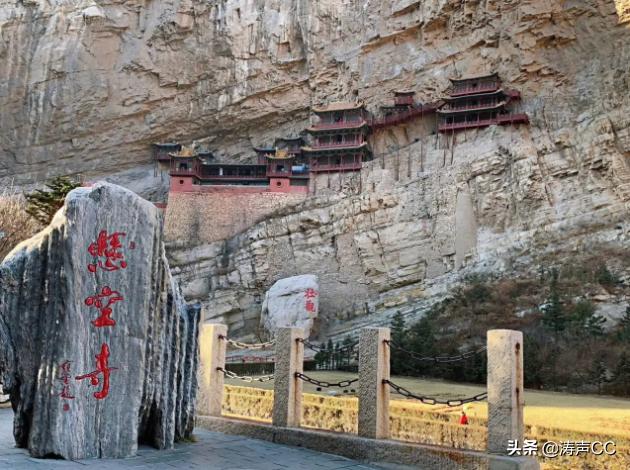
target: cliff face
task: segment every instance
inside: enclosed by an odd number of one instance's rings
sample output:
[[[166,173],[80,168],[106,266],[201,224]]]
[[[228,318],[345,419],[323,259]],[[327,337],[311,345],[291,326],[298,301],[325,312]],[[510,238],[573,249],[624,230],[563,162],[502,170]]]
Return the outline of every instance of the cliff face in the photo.
[[[371,110],[390,99],[392,89],[413,88],[422,102],[442,97],[449,77],[497,71],[506,84],[521,91],[531,127],[495,128],[440,138],[430,133],[431,123],[419,121],[373,135],[376,158],[360,176],[318,181],[316,197],[263,221],[226,242],[202,243],[203,236],[171,241],[171,259],[186,283],[187,298],[203,301],[207,317],[222,318],[244,333],[255,331],[260,305],[255,301],[278,277],[311,272],[319,274],[322,295],[320,310],[331,332],[351,328],[354,321],[383,321],[394,308],[418,311],[423,298],[445,290],[465,266],[501,269],[530,265],[546,251],[583,249],[605,243],[627,246],[630,187],[630,71],[630,4],[627,0],[543,1],[448,0],[339,2],[335,0],[239,0],[211,1],[9,2],[0,0],[0,59],[9,66],[0,71],[1,118],[0,178],[16,177],[23,184],[56,173],[110,174],[148,162],[150,141],[207,137],[213,151],[240,159],[251,158],[250,146],[305,127],[310,105],[337,99],[363,99]],[[153,173],[145,171],[128,181],[148,187]]]
[[[75,173],[103,176],[150,162],[149,143],[164,139],[209,137],[213,148],[221,154],[246,158],[249,146],[282,134],[285,129],[301,129],[306,121],[310,104],[357,96],[373,106],[386,99],[391,88],[413,87],[423,99],[433,98],[445,88],[449,76],[496,70],[507,81],[522,88],[528,101],[538,100],[548,120],[569,108],[568,122],[590,108],[603,112],[616,106],[628,85],[626,68],[629,4],[627,0],[554,1],[438,0],[414,1],[410,0],[353,2],[292,0],[134,1],[55,0],[47,2],[0,0],[0,109],[0,182],[15,178],[19,184],[41,180],[54,174]],[[123,179],[129,185],[141,178],[135,174]]]

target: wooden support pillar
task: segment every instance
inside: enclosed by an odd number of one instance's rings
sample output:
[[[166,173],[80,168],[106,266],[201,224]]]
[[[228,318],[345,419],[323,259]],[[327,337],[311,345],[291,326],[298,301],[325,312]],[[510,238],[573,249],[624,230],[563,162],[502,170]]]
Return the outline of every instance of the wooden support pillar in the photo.
[[[524,405],[523,390],[523,332],[511,330],[488,330],[487,335],[487,360],[488,418],[488,452],[503,454],[507,452],[508,440],[517,440],[519,444],[523,442],[524,434],[523,409]]]
[[[385,342],[390,340],[390,328],[365,328],[361,331],[359,346],[359,392],[358,415],[358,434],[362,437],[378,439],[387,439],[389,435],[389,404],[390,390],[388,384],[383,382],[390,379],[390,354],[389,347]]]
[[[277,333],[275,346],[276,356],[274,375],[274,399],[272,417],[272,425],[282,427],[299,427],[302,413],[302,381],[296,377],[297,372],[302,373],[303,369],[304,346],[301,340],[304,338],[304,330],[300,328],[280,328]]]
[[[217,416],[221,416],[221,409],[223,397],[224,373],[219,369],[224,369],[225,365],[227,326],[219,324],[202,324],[199,333],[200,362],[199,369],[199,387],[197,403],[197,407],[199,415]]]

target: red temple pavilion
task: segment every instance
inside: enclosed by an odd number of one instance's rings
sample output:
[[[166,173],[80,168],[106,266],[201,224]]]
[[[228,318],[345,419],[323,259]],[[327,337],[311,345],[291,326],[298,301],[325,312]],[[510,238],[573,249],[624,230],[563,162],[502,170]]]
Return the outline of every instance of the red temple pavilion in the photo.
[[[255,147],[258,157],[258,163],[266,165],[266,174],[269,179],[270,189],[273,191],[291,191],[293,187],[308,187],[309,169],[306,158],[303,154],[302,149],[304,141],[301,137],[287,137],[276,139],[273,147]]]
[[[512,102],[520,100],[520,91],[503,89],[500,78],[494,73],[489,75],[462,79],[451,79],[452,86],[450,92],[450,96],[444,99],[445,103],[438,111],[440,118],[438,128],[439,132],[452,132],[465,129],[486,127],[491,125],[524,124],[528,124],[529,120],[527,115],[523,113],[515,114],[510,113],[507,108]]]
[[[165,143],[155,143],[152,145],[154,161],[155,160],[159,162],[164,162],[168,163],[171,159],[170,154],[180,152],[182,148],[182,144],[171,142]]]
[[[195,186],[207,186],[212,185],[216,186],[227,185],[254,186],[267,185],[268,181],[266,174],[266,164],[228,163],[216,162],[212,153],[208,151],[192,152],[189,148],[184,148],[178,153],[170,153],[170,162],[171,191],[190,191]]]
[[[200,191],[210,187],[229,189],[248,188],[276,192],[292,192],[303,193],[308,192],[309,171],[301,152],[302,138],[293,138],[277,139],[273,147],[267,147],[255,148],[258,155],[258,162],[253,164],[247,163],[228,163],[216,161],[212,152],[206,150],[194,152],[191,148],[180,146],[180,151],[169,153],[169,160],[171,183],[171,191],[180,192]]]
[[[371,158],[371,153],[366,139],[369,131],[368,118],[368,113],[363,104],[347,103],[330,103],[326,107],[312,108],[319,121],[307,130],[311,135],[313,144],[301,148],[304,154],[308,159],[310,172],[323,172],[356,171],[361,169],[362,162]]]

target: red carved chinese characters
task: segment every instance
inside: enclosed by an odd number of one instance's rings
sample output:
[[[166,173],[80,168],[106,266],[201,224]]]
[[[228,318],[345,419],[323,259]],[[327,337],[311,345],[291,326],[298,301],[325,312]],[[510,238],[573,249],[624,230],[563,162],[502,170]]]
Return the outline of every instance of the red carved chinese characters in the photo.
[[[89,378],[92,386],[97,386],[101,381],[98,376],[102,374],[102,387],[100,391],[94,393],[93,396],[97,399],[104,399],[109,394],[110,375],[110,371],[118,369],[113,367],[108,367],[108,361],[110,354],[109,348],[107,344],[103,342],[100,354],[96,355],[96,370],[90,373],[84,375],[76,376],[75,380],[81,380]]]
[[[314,313],[315,311],[315,305],[312,299],[314,299],[318,295],[316,291],[312,288],[307,288],[304,295],[306,299],[305,303],[305,307],[306,311],[310,313]]]
[[[124,255],[118,251],[123,247],[120,238],[127,235],[123,232],[115,232],[108,236],[107,230],[101,230],[97,238],[96,242],[89,244],[88,251],[94,259],[92,263],[88,264],[88,270],[94,273],[99,267],[105,271],[114,271],[126,268],[128,264],[124,260]]]
[[[84,302],[88,306],[97,308],[101,314],[97,319],[92,321],[92,324],[97,327],[115,326],[116,322],[111,318],[112,310],[110,306],[117,302],[124,300],[121,294],[117,291],[112,290],[108,285],[102,288],[101,293],[86,298]]]
[[[87,264],[88,271],[95,274],[99,268],[105,272],[117,271],[128,267],[123,250],[122,238],[127,236],[125,232],[114,232],[110,233],[106,230],[101,230],[96,240],[88,246],[87,250],[93,261]],[[109,393],[111,372],[118,368],[109,366],[110,349],[108,344],[103,341],[99,354],[95,356],[96,360],[96,370],[83,375],[78,375],[73,378],[78,382],[89,378],[91,386],[96,387],[100,385],[100,389],[92,394],[98,401],[107,397]],[[88,296],[84,301],[85,305],[91,308],[96,308],[99,312],[99,317],[91,321],[92,325],[96,327],[114,327],[116,322],[111,316],[113,311],[112,307],[115,303],[124,301],[123,295],[107,285],[94,295]],[[60,395],[62,399],[74,399],[70,391],[70,362],[66,361],[61,367],[60,379],[63,383],[63,389]],[[130,241],[127,247],[132,250],[136,248],[136,242]],[[65,402],[63,407],[65,411],[69,410],[69,405]]]
[[[60,370],[59,379],[62,383],[62,390],[59,395],[62,399],[67,400],[76,398],[71,393],[69,380],[70,376],[70,361],[66,361],[60,365]],[[63,411],[69,411],[70,405],[66,402],[64,402],[63,407]]]

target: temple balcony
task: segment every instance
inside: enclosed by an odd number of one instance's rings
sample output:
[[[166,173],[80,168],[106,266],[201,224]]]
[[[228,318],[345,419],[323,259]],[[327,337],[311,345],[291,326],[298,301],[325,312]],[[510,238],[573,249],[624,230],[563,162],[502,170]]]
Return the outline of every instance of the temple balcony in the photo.
[[[368,124],[365,119],[357,119],[355,120],[347,120],[336,122],[319,122],[313,125],[310,129],[317,130],[339,129],[348,128],[357,128]]]
[[[503,100],[495,102],[482,103],[475,105],[469,105],[455,106],[451,104],[446,105],[437,111],[441,113],[448,112],[460,112],[474,110],[481,110],[488,109],[488,110],[496,108],[500,106],[503,106],[507,103]]]
[[[304,179],[308,179],[309,177],[308,171],[301,172],[285,171],[276,171],[268,170],[266,175],[268,176],[266,177],[279,178]]]
[[[203,181],[211,181],[215,180],[222,181],[249,181],[256,180],[265,181],[268,179],[266,175],[251,175],[247,176],[243,175],[209,175],[207,176],[200,176],[199,179]]]
[[[489,126],[497,123],[496,118],[490,118],[488,119],[479,120],[473,121],[466,121],[454,123],[439,123],[438,128],[439,132],[455,131],[460,130],[474,128],[480,128]]]
[[[365,141],[356,139],[358,140],[347,141],[341,142],[329,142],[323,143],[319,142],[315,142],[312,147],[314,149],[319,149],[317,150],[332,148],[349,148],[356,147],[360,146],[365,143]]]
[[[325,164],[311,165],[310,171],[314,173],[319,172],[326,172],[349,171],[357,171],[361,170],[362,166],[362,162],[349,162],[351,163],[329,164]]]
[[[288,170],[267,170],[266,175],[269,177],[291,177],[292,175],[292,171]]]
[[[526,113],[519,113],[517,114],[503,114],[493,118],[481,119],[450,123],[440,123],[438,126],[438,132],[445,132],[476,128],[483,128],[492,125],[529,124],[529,119]]]
[[[170,176],[197,176],[197,169],[193,168],[173,168],[169,171]]]

